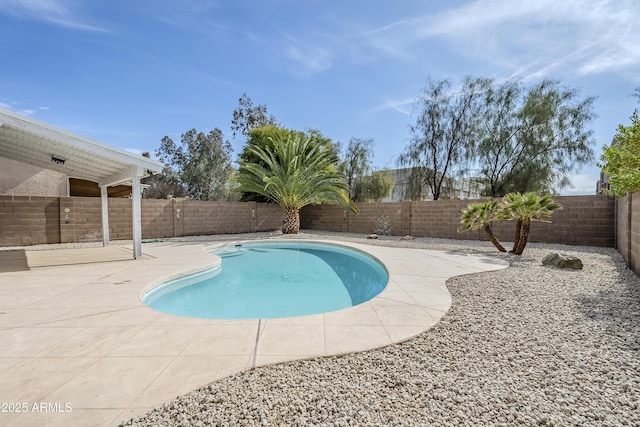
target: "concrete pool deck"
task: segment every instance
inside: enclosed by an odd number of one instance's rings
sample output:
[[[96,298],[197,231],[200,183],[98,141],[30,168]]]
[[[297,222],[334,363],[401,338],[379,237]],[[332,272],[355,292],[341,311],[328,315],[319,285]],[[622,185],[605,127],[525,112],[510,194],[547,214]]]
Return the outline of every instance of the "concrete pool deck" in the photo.
[[[0,344],[0,372],[2,376],[0,424],[13,426],[52,425],[117,426],[121,421],[144,413],[179,395],[229,375],[258,366],[292,360],[367,350],[406,340],[432,327],[449,309],[452,300],[444,282],[450,277],[505,268],[509,263],[495,258],[432,250],[376,246],[329,240],[321,240],[365,251],[383,261],[391,278],[385,290],[375,298],[358,306],[328,313],[290,318],[234,321],[191,319],[157,312],[145,306],[140,299],[141,293],[152,286],[188,273],[215,266],[219,259],[203,250],[213,242],[170,242],[148,243],[143,246],[144,259],[133,261],[130,249],[122,246],[41,251],[0,251]]]

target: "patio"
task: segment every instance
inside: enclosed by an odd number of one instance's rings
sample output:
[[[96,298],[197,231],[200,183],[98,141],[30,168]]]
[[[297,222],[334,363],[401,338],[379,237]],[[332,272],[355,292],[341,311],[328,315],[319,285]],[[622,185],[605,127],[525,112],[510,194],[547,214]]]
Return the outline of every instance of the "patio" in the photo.
[[[444,282],[451,276],[506,268],[507,262],[496,258],[422,249],[395,248],[342,242],[334,242],[366,251],[383,261],[390,274],[389,285],[379,296],[359,306],[325,314],[283,319],[228,321],[183,318],[153,311],[141,303],[140,296],[145,289],[179,276],[215,266],[219,258],[205,252],[206,242],[161,242],[145,244],[142,260],[133,261],[130,248],[121,246],[43,251],[0,251],[0,336],[5,344],[0,351],[0,369],[3,375],[2,402],[27,403],[27,411],[23,413],[1,413],[0,423],[14,425],[118,425],[122,420],[139,415],[181,394],[216,380],[253,367],[291,360],[367,350],[406,340],[432,327],[449,309],[452,301]]]

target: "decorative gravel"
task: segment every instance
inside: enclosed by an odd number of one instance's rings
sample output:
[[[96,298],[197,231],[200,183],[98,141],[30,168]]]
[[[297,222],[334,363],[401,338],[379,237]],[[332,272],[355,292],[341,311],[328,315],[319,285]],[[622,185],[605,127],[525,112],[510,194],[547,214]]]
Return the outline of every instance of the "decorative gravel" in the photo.
[[[519,425],[640,426],[640,281],[614,249],[555,245],[529,244],[522,257],[499,253],[487,242],[428,239],[401,240],[397,238],[385,238],[365,243],[394,246],[409,246],[491,255],[509,260],[512,266],[502,270],[453,278],[446,282],[454,300],[451,309],[435,327],[405,342],[366,352],[285,363],[242,372],[181,396],[142,416],[123,422],[124,426],[172,426],[371,425],[496,426]],[[563,270],[541,265],[541,259],[550,252],[560,252],[580,257],[584,265],[584,270]],[[363,236],[307,234],[298,237],[329,238],[364,242]]]

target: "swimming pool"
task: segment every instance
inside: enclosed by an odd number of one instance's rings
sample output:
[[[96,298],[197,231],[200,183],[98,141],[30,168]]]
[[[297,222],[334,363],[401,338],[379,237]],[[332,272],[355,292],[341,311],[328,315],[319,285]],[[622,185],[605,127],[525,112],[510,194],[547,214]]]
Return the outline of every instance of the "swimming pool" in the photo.
[[[337,245],[312,242],[254,242],[222,247],[209,251],[221,257],[221,265],[217,268],[168,282],[153,289],[143,296],[143,302],[150,307],[162,312],[191,317],[214,319],[278,318],[314,314],[342,309],[363,303],[380,293],[388,283],[388,273],[382,264],[373,257],[357,250]]]

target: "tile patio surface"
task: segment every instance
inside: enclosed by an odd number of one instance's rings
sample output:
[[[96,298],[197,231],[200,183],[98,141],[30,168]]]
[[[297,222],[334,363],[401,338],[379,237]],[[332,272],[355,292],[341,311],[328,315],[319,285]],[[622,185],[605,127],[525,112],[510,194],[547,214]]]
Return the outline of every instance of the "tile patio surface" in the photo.
[[[145,306],[140,298],[145,289],[188,273],[218,265],[219,259],[203,250],[207,245],[201,242],[163,242],[143,245],[144,259],[133,261],[130,248],[121,246],[43,251],[0,251],[0,372],[2,376],[0,425],[24,426],[43,425],[117,426],[121,421],[143,413],[177,396],[221,378],[257,366],[296,359],[366,350],[405,340],[432,327],[450,307],[451,299],[445,285],[446,279],[452,276],[506,268],[507,262],[492,258],[420,249],[394,248],[342,242],[332,242],[368,252],[383,262],[389,271],[390,281],[385,290],[375,298],[358,306],[329,313],[291,318],[235,321],[190,319],[157,312]],[[17,403],[27,412],[15,413]]]

